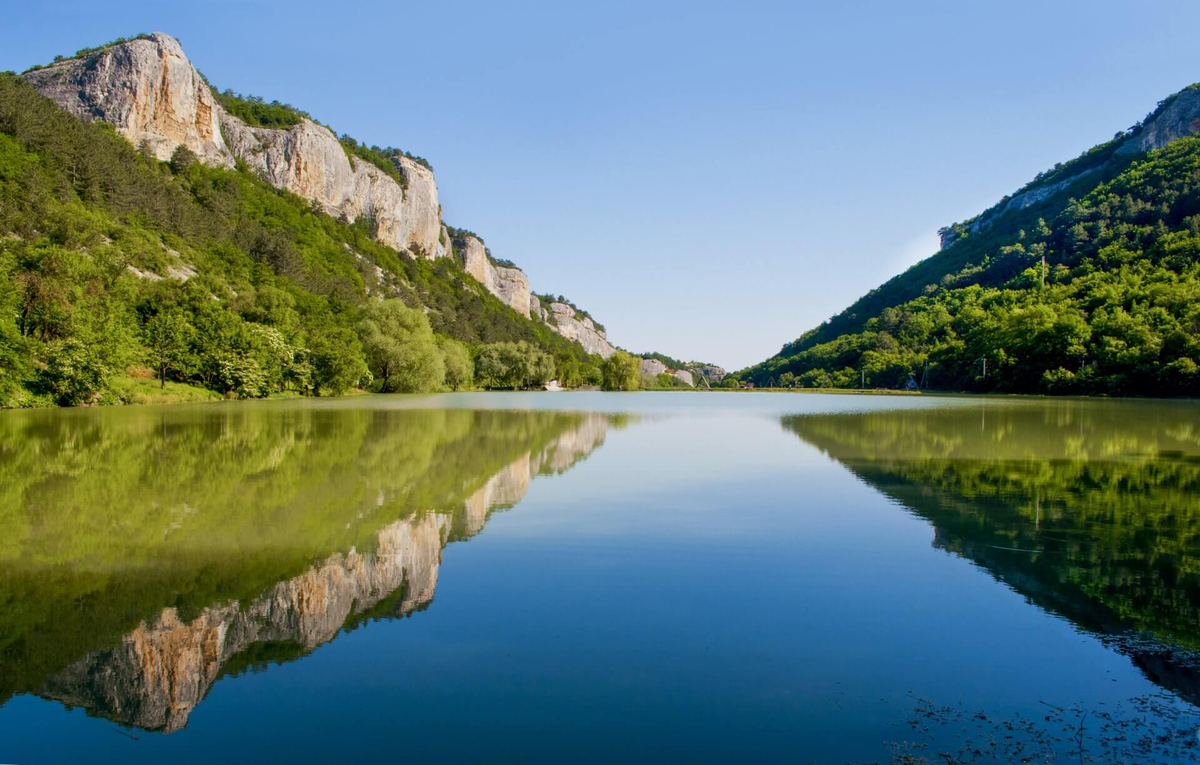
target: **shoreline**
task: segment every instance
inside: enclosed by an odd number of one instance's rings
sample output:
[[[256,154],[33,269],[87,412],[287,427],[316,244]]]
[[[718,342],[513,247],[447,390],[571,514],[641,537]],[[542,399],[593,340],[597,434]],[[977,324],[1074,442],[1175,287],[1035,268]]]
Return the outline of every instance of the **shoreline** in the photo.
[[[245,399],[227,398],[216,392],[180,383],[169,383],[162,393],[155,382],[153,392],[133,391],[135,400],[104,401],[72,406],[62,406],[50,403],[30,406],[0,407],[0,412],[47,410],[71,410],[84,409],[259,402],[302,399],[325,400],[366,396],[414,396],[516,392],[521,393],[670,393],[757,394],[761,393],[872,396],[900,396],[946,398],[1013,399],[1103,401],[1170,401],[1177,402],[1200,401],[1196,398],[1180,397],[1080,395],[1064,396],[1024,393],[980,393],[965,391],[937,391],[874,389],[805,388],[765,388],[743,389],[721,388],[649,388],[636,391],[604,391],[593,389],[564,389],[553,391],[534,389],[522,391],[477,389],[414,394],[398,393],[378,393],[356,389],[334,396],[307,396],[297,392],[279,392],[263,398]]]

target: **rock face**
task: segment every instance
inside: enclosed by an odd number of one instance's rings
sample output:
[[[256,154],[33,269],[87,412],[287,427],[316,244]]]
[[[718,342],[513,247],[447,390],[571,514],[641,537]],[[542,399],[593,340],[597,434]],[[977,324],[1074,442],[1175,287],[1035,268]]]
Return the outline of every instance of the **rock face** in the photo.
[[[1162,147],[1176,139],[1200,133],[1200,88],[1192,87],[1179,92],[1159,115],[1145,124],[1142,128],[1126,140],[1116,151],[1116,155],[1126,155],[1146,152]]]
[[[1098,173],[1123,158],[1160,148],[1177,139],[1200,133],[1200,88],[1193,86],[1174,95],[1161,112],[1123,140],[1113,152],[1113,158],[1102,164],[1073,174],[1059,181],[1016,194],[1005,203],[987,211],[963,226],[949,226],[938,231],[942,249],[946,248],[961,236],[963,232],[976,233],[987,228],[998,218],[1012,211],[1024,209],[1047,199],[1083,178]]]
[[[274,186],[285,189],[319,205],[326,213],[353,221],[365,216],[371,220],[378,240],[398,250],[409,250],[431,258],[450,256],[456,247],[463,267],[492,293],[523,316],[530,317],[532,302],[528,279],[520,269],[494,265],[481,241],[471,235],[454,244],[442,219],[437,185],[432,170],[404,156],[392,160],[405,181],[404,185],[369,162],[350,157],[331,130],[307,119],[288,129],[251,126],[224,110],[173,36],[159,33],[112,46],[83,58],[67,60],[23,75],[33,87],[81,119],[108,121],[134,145],[147,144],[159,159],[168,159],[179,144],[186,145],[206,164],[231,168],[240,159]],[[553,304],[541,316],[562,335],[607,358],[615,350],[590,319],[578,320],[570,307]]]
[[[539,318],[559,334],[569,339],[580,343],[588,353],[597,354],[606,359],[613,355],[617,350],[607,339],[605,331],[597,327],[591,318],[577,315],[576,309],[566,303],[554,302],[545,305],[534,295],[531,299],[531,317]]]
[[[641,375],[644,377],[655,378],[668,371],[668,367],[662,362],[656,359],[650,358],[645,358],[641,360]]]
[[[530,317],[531,294],[527,277],[519,269],[495,265],[488,256],[485,246],[476,236],[466,235],[459,239],[455,245],[464,270],[482,284],[502,301],[524,316]]]
[[[393,160],[409,182],[407,191],[394,179],[370,163],[348,157],[343,147],[330,130],[306,119],[294,127],[286,130],[248,126],[240,120],[221,111],[221,124],[233,156],[240,158],[270,183],[321,205],[325,212],[353,221],[365,215],[374,222],[376,238],[399,251],[415,247],[426,256],[437,256],[442,228],[436,183],[432,173],[426,168],[404,157]]]
[[[182,620],[176,608],[166,608],[151,621],[140,624],[112,649],[90,653],[50,679],[38,694],[86,709],[126,725],[167,732],[183,729],[195,707],[229,668],[230,661],[259,644],[289,645],[293,658],[335,638],[345,626],[389,597],[399,596],[391,610],[392,616],[404,616],[433,601],[444,545],[449,538],[452,515],[429,513],[395,521],[378,532],[374,552],[336,553],[298,576],[279,583],[249,603],[230,602],[207,607],[189,621]],[[603,443],[609,421],[604,415],[592,414],[536,452],[527,452],[493,476],[464,503],[465,539],[479,532],[493,510],[513,506],[523,498],[534,475],[565,472]]]
[[[655,383],[658,376],[667,373],[689,386],[694,387],[695,383],[692,371],[682,369],[676,370],[669,367],[661,361],[655,358],[642,358],[640,366],[641,376]]]
[[[220,110],[208,86],[184,54],[177,40],[157,32],[148,39],[139,39],[113,46],[82,59],[67,60],[23,75],[33,87],[81,119],[106,121],[114,125],[119,133],[137,147],[146,142],[159,159],[168,159],[179,144],[184,144],[207,163],[229,166],[232,160],[220,132]]]
[[[349,157],[331,130],[306,119],[290,129],[256,128],[225,112],[173,36],[158,34],[116,45],[82,59],[72,59],[24,75],[37,90],[83,120],[106,120],[135,145],[147,142],[159,159],[168,159],[180,143],[194,151],[201,160],[211,165],[232,166],[236,158],[246,162],[270,183],[321,205],[327,213],[353,221],[365,215],[374,220],[378,240],[401,251],[416,246],[426,257],[437,255],[441,225],[437,188],[431,170],[403,156],[393,160],[407,180],[408,189],[370,163]]]
[[[718,366],[712,365],[702,365],[688,368],[691,371],[704,377],[710,382],[719,382],[727,376],[727,371]]]

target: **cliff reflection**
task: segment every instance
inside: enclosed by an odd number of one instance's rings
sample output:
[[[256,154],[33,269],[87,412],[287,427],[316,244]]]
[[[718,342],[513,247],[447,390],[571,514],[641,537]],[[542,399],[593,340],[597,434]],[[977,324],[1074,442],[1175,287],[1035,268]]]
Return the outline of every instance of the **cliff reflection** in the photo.
[[[861,479],[934,526],[934,545],[975,563],[1043,609],[1061,615],[1130,656],[1150,679],[1195,703],[1200,702],[1200,667],[1195,652],[1200,646],[1200,419],[1196,408],[1179,404],[1042,401],[1032,404],[994,402],[966,408],[784,417],[783,426],[847,467]]]
[[[370,619],[404,616],[432,601],[444,544],[478,534],[492,511],[519,503],[534,476],[565,471],[603,444],[608,427],[625,422],[620,416],[546,412],[446,410],[388,410],[279,406],[73,412],[66,417],[35,412],[0,418],[0,701],[27,691],[75,705],[123,724],[164,731],[178,730],[215,682],[226,675],[299,656]]]

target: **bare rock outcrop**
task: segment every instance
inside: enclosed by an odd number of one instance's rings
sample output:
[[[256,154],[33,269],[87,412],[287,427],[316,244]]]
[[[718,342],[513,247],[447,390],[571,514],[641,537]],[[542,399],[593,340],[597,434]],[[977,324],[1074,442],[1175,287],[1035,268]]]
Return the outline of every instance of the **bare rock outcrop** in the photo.
[[[545,306],[537,296],[531,296],[530,316],[543,321],[559,334],[582,345],[588,353],[596,354],[607,360],[617,350],[607,339],[605,331],[597,326],[591,318],[579,315],[573,306],[560,302],[552,302]]]
[[[527,277],[517,268],[495,265],[489,257],[485,246],[477,237],[468,234],[460,238],[456,244],[456,250],[464,270],[482,284],[486,289],[523,316],[530,317],[531,294]]]
[[[686,370],[674,370],[671,374],[677,379],[689,386],[694,388],[695,384],[692,373]]]
[[[135,146],[147,144],[159,159],[168,159],[179,144],[185,145],[206,163],[227,166],[234,163],[220,132],[219,108],[208,85],[187,58],[177,40],[161,32],[112,46],[82,58],[65,60],[24,74],[25,78],[34,88],[80,119],[107,121]]]
[[[657,378],[663,374],[667,374],[694,388],[695,384],[692,372],[685,369],[672,369],[663,362],[655,358],[643,358],[640,362],[640,372],[642,377],[653,383],[657,382]]]
[[[662,362],[653,358],[643,358],[641,361],[641,373],[642,377],[655,378],[668,371],[668,367]]]
[[[321,205],[325,212],[353,221],[365,215],[373,221],[376,238],[399,251],[416,247],[426,256],[437,256],[442,232],[437,186],[431,171],[406,157],[396,157],[394,161],[407,180],[408,189],[404,189],[396,180],[370,163],[349,156],[331,130],[306,119],[291,129],[253,127],[222,111],[221,122],[231,153],[244,161],[270,183]]]
[[[288,129],[255,127],[225,112],[174,37],[157,32],[147,37],[118,44],[82,58],[67,60],[23,75],[36,89],[81,119],[108,121],[134,145],[148,144],[159,159],[168,159],[179,144],[187,146],[206,164],[230,167],[240,158],[275,187],[286,189],[320,205],[327,213],[353,221],[365,215],[373,220],[380,241],[401,251],[415,247],[430,258],[438,253],[441,225],[437,188],[431,170],[405,156],[393,159],[407,183],[407,188],[370,163],[350,158],[332,131],[307,119]]]
[[[728,374],[726,370],[716,365],[697,365],[699,366],[688,367],[690,371],[707,379],[710,383],[715,382],[719,382],[725,378]]]
[[[1116,150],[1115,154],[1122,155],[1142,153],[1165,146],[1176,139],[1200,133],[1200,89],[1194,86],[1181,91],[1175,95],[1161,112],[1143,125]]]

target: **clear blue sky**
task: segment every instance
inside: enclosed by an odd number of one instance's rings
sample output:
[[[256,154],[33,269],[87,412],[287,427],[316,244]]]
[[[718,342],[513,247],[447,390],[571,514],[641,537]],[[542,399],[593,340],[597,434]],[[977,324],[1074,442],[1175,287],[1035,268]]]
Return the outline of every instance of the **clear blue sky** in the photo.
[[[214,84],[289,102],[367,143],[399,146],[429,159],[435,168],[447,221],[482,234],[495,254],[524,267],[535,290],[566,295],[606,324],[611,340],[625,348],[717,362],[733,370],[757,361],[936,248],[937,227],[971,216],[1057,161],[1068,159],[1137,121],[1167,94],[1200,79],[1200,4],[1184,2],[1041,2],[604,3],[308,2],[15,2],[4,11],[0,68],[18,70],[113,38],[148,30],[171,33]]]

